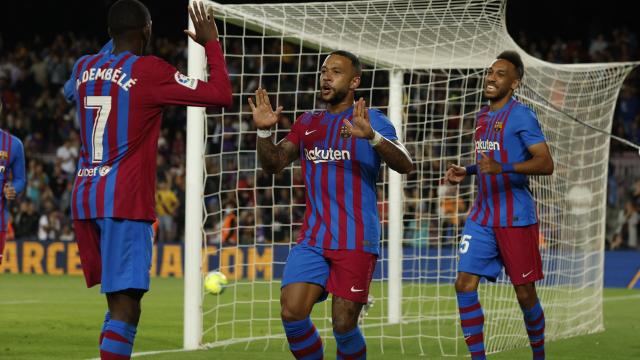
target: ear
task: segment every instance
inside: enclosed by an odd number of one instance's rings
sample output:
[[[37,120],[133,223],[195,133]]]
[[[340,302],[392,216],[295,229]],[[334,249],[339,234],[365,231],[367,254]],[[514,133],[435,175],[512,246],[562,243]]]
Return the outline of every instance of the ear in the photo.
[[[356,91],[355,90],[360,86],[361,80],[361,76],[359,75],[357,75],[353,77],[350,84],[350,90]]]
[[[512,81],[511,87],[512,91],[515,91],[519,86],[521,82],[521,80],[520,79],[516,79]]]

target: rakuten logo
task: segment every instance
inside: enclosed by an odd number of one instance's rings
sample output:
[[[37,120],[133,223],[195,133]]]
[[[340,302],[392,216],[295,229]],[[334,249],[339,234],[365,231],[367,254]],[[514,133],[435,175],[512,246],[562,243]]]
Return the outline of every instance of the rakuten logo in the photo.
[[[80,177],[86,177],[101,176],[105,176],[110,172],[111,168],[110,166],[95,166],[97,167],[89,168],[83,168],[78,170],[77,176]]]
[[[307,160],[312,161],[315,163],[327,162],[345,160],[351,160],[350,152],[346,150],[322,149],[316,147],[311,150],[304,149],[304,153]]]
[[[475,146],[476,152],[492,151],[495,150],[500,151],[500,146],[499,142],[495,141],[482,140],[478,140],[476,141],[475,142]]]

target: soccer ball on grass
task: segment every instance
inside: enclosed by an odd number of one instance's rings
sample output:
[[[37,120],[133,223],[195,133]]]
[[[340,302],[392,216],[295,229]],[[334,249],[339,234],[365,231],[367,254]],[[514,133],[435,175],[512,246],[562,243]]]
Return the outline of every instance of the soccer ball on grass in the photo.
[[[223,293],[226,288],[228,281],[226,277],[222,272],[218,271],[212,271],[207,274],[204,280],[204,288],[206,292],[215,295],[219,295]]]

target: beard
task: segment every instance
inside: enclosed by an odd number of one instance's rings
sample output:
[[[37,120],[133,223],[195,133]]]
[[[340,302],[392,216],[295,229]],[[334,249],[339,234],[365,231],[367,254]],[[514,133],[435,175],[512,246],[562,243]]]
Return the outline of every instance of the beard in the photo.
[[[494,95],[487,95],[486,91],[483,91],[483,95],[487,100],[494,101],[498,101],[508,96],[510,92],[511,88],[507,88],[505,89],[501,89]]]
[[[321,98],[324,102],[329,104],[334,105],[341,103],[346,97],[348,94],[348,88],[344,88],[346,89],[334,89],[332,94],[331,94],[326,98],[324,98],[321,93]]]

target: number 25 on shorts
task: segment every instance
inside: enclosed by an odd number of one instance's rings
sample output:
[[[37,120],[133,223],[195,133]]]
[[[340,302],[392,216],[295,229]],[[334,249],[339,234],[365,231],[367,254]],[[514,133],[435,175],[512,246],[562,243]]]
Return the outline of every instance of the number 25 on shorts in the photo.
[[[468,250],[470,243],[471,237],[472,239],[471,235],[462,235],[459,247],[459,250],[460,254],[465,254]]]

